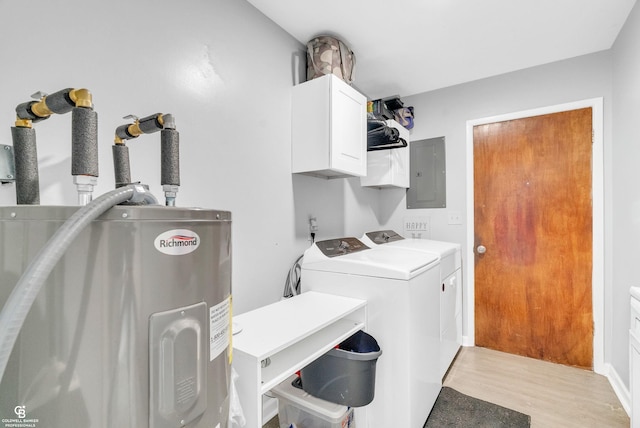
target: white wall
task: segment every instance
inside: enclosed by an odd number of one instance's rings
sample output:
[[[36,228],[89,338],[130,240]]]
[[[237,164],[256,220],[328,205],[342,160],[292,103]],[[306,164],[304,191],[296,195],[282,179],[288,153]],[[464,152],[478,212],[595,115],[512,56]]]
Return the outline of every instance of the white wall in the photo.
[[[439,90],[402,98],[406,105],[414,105],[416,114],[415,127],[412,133],[412,141],[441,136],[446,136],[447,176],[447,209],[407,210],[404,191],[384,191],[380,203],[381,221],[384,226],[401,230],[403,216],[425,215],[431,218],[431,238],[454,241],[465,245],[466,226],[447,225],[447,213],[451,210],[466,212],[466,180],[465,125],[467,120],[475,119],[598,97],[604,97],[605,261],[605,356],[605,362],[610,364],[619,380],[628,388],[628,357],[629,287],[640,285],[637,268],[637,258],[640,253],[640,181],[640,147],[638,143],[638,119],[640,111],[640,6],[635,5],[612,50],[593,54]]]
[[[393,191],[382,194],[381,209],[384,224],[393,229],[402,230],[402,217],[423,215],[431,218],[431,238],[456,242],[463,245],[463,255],[466,255],[467,174],[473,172],[467,171],[466,132],[467,121],[600,97],[604,98],[605,226],[605,255],[611,254],[612,242],[611,208],[612,164],[612,142],[611,123],[612,107],[611,51],[597,53],[430,92],[402,98],[406,105],[413,105],[415,109],[415,126],[410,137],[412,141],[441,136],[446,137],[447,207],[442,209],[406,209],[406,199],[403,192]],[[609,306],[612,296],[612,265],[610,257],[605,256],[605,286],[607,290],[604,304]],[[611,312],[605,312],[605,342],[609,353],[605,352],[605,361],[611,361],[611,335],[606,333],[613,328],[610,323],[612,316]],[[463,225],[449,225],[447,213],[451,211],[461,212],[463,216]],[[469,319],[464,319],[465,336],[470,334]],[[463,309],[469,311],[469,301],[465,298]],[[468,290],[468,278],[463,274],[466,290]],[[622,352],[619,346],[614,352]]]
[[[613,165],[613,247],[612,257],[613,263],[613,293],[610,310],[612,314],[612,364],[628,387],[629,368],[628,364],[629,290],[629,286],[640,286],[640,279],[637,269],[640,253],[640,146],[638,127],[640,111],[640,7],[637,3],[626,22],[613,47]]]
[[[391,228],[402,228],[402,217],[422,215],[431,217],[431,238],[464,243],[467,228],[463,225],[448,225],[447,214],[450,210],[466,213],[466,121],[591,98],[605,97],[605,104],[610,103],[611,95],[611,55],[609,50],[494,77],[403,98],[404,103],[415,107],[415,126],[411,133],[411,141],[443,136],[446,140],[447,207],[440,209],[407,209],[404,191],[382,190],[381,211],[386,214],[380,216]],[[611,108],[609,104],[605,108],[605,123],[610,127]],[[605,136],[605,141],[611,141],[610,129]]]
[[[291,176],[290,169],[290,91],[293,84],[294,55],[304,51],[304,47],[245,1],[228,0],[191,0],[179,3],[163,0],[110,1],[104,2],[34,0],[27,5],[11,1],[0,1],[0,56],[3,60],[0,84],[0,123],[6,126],[0,136],[0,144],[11,144],[10,128],[15,120],[14,108],[39,90],[50,93],[69,87],[90,89],[99,118],[100,176],[96,196],[114,187],[111,147],[116,126],[128,122],[121,118],[130,113],[141,117],[158,112],[174,114],[180,135],[182,184],[176,204],[230,210],[233,216],[233,286],[235,314],[278,300],[289,266],[308,245],[308,216],[313,213],[319,220],[318,238],[347,235],[358,218],[376,219],[368,205],[375,192],[351,188],[346,181]],[[70,142],[71,114],[36,123],[40,167],[42,205],[75,205],[76,198],[70,175]],[[159,133],[129,141],[133,179],[148,183],[160,199]],[[14,185],[0,186],[0,205],[15,205]]]
[[[405,104],[415,106],[416,124],[411,140],[445,136],[447,144],[447,209],[406,210],[404,190],[360,188],[358,179],[330,180],[290,175],[290,89],[293,83],[294,55],[301,53],[304,47],[244,1],[226,0],[191,0],[181,3],[147,0],[98,2],[33,0],[26,6],[19,2],[0,2],[0,58],[4,58],[0,86],[0,120],[7,128],[0,136],[0,144],[11,144],[9,129],[15,119],[14,107],[36,91],[54,92],[65,87],[90,88],[99,117],[101,179],[96,195],[113,188],[111,149],[113,132],[127,114],[146,115],[157,112],[174,114],[181,137],[182,185],[177,205],[231,210],[233,214],[233,285],[236,314],[278,300],[289,265],[308,245],[308,215],[316,215],[320,229],[316,239],[348,235],[359,236],[365,231],[385,227],[401,230],[403,216],[431,216],[431,238],[464,243],[466,227],[447,225],[447,211],[466,213],[465,125],[467,120],[598,97],[605,97],[605,216],[606,358],[627,381],[628,286],[639,283],[634,266],[640,243],[640,195],[636,188],[640,153],[633,128],[640,113],[639,9],[636,5],[613,51],[603,52],[404,98]],[[70,115],[36,123],[41,167],[42,204],[75,204],[75,194],[70,175]],[[155,133],[130,142],[133,177],[151,184],[155,195],[162,196],[159,186],[159,136]],[[15,204],[13,185],[0,186],[0,205]]]

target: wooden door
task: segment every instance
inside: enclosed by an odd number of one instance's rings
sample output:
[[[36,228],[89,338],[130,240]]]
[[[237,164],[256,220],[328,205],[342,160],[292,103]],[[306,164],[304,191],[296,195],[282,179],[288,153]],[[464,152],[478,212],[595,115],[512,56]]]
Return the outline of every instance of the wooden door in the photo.
[[[579,367],[592,368],[593,339],[592,290],[592,169],[592,108],[576,110],[490,124],[474,126],[475,282],[475,345],[506,352]],[[484,246],[487,250],[481,255],[477,246]]]

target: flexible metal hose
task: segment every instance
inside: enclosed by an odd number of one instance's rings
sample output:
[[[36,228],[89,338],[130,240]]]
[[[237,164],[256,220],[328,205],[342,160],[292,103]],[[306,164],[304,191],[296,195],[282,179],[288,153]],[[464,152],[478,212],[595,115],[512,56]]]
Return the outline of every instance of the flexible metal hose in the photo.
[[[74,240],[89,224],[109,209],[126,201],[140,202],[144,201],[149,204],[157,204],[157,200],[139,184],[135,184],[116,189],[103,195],[77,210],[55,233],[43,247],[29,265],[14,288],[0,313],[0,381],[1,381],[16,340],[33,303],[52,270]]]

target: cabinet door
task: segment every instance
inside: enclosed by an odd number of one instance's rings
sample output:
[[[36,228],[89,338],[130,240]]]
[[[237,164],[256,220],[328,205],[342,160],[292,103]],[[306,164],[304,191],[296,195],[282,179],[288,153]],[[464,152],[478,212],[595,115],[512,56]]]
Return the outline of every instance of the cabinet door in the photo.
[[[443,377],[449,368],[462,343],[462,322],[461,314],[462,294],[460,278],[460,270],[458,270],[441,281],[440,308],[441,351],[440,368]]]
[[[330,146],[331,168],[339,170],[357,176],[366,176],[366,98],[341,80],[334,79],[331,86],[331,142]]]
[[[409,188],[410,186],[410,151],[409,146],[394,150],[392,163],[393,167],[393,181],[396,186],[400,187]],[[401,138],[405,140],[409,145],[410,141],[410,131],[394,120],[389,120],[388,123],[398,130]]]
[[[361,185],[367,187],[379,187],[383,188],[394,187],[408,188],[410,183],[410,159],[409,146],[406,147],[382,150],[378,150],[367,152],[367,176],[361,178]],[[409,143],[410,134],[408,130],[394,120],[386,120],[387,126],[397,129],[402,139]]]
[[[409,153],[409,147],[400,148],[391,150],[391,155],[392,157],[391,164],[393,168],[392,175],[393,173],[393,184],[398,187],[408,188],[410,185],[410,175],[409,164],[410,160]],[[405,141],[409,142],[408,137]]]

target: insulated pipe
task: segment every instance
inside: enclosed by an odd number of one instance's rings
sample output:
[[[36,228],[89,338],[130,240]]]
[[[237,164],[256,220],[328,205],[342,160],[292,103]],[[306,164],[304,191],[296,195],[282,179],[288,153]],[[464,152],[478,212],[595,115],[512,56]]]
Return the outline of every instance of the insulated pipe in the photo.
[[[92,97],[90,92],[86,89],[78,89],[68,88],[49,95],[43,95],[40,93],[33,94],[34,97],[40,97],[39,101],[31,101],[20,104],[16,108],[17,119],[26,120],[36,122],[46,119],[52,114],[65,114],[72,110],[73,107],[81,107],[92,108]]]
[[[127,116],[124,118],[135,118],[134,124],[127,124],[116,127],[114,143],[112,147],[112,152],[114,164],[115,182],[116,188],[131,183],[131,171],[128,147],[124,144],[126,140],[133,139],[144,133],[152,133],[162,129],[164,122],[161,112],[141,119],[134,116]]]
[[[36,101],[31,101],[20,104],[16,107],[16,127],[11,129],[15,140],[28,139],[33,143],[31,149],[23,154],[27,161],[29,174],[16,172],[16,187],[18,203],[29,204],[39,203],[39,188],[37,157],[35,142],[35,132],[31,129],[33,123],[46,119],[53,114],[65,114],[72,110],[72,173],[74,182],[77,187],[79,202],[81,206],[91,201],[93,188],[97,184],[98,168],[97,115],[93,110],[92,97],[90,92],[86,89],[78,89],[68,88],[49,95],[38,93],[31,96],[40,98]],[[17,149],[17,158],[21,156],[20,149]],[[27,129],[30,131],[17,131],[17,129]]]
[[[88,90],[82,89],[78,90],[71,90],[67,96],[76,104],[72,109],[72,176],[77,188],[79,205],[87,205],[92,199],[93,189],[97,182],[99,174],[97,127],[97,114],[93,109],[91,94]]]
[[[18,205],[39,205],[40,201],[39,192],[39,175],[37,157],[37,150],[35,129],[28,127],[12,127],[11,130],[13,143],[15,166],[16,199]]]
[[[99,173],[97,130],[98,125],[97,120],[97,113],[92,109],[80,107],[73,107],[72,112],[72,175],[84,175],[98,177]]]
[[[148,134],[156,132],[162,130],[164,126],[164,118],[161,113],[157,113],[146,117],[139,120],[139,128],[142,133]]]
[[[0,381],[1,381],[17,338],[33,303],[52,270],[78,235],[93,221],[112,207],[127,201],[137,202],[158,203],[154,196],[146,191],[143,185],[137,184],[117,189],[103,195],[76,211],[55,233],[33,259],[10,294],[0,314]]]
[[[69,88],[62,90],[46,96],[41,99],[40,103],[45,105],[47,110],[51,113],[61,114],[65,114],[72,110],[72,108],[76,106],[76,102],[72,98],[70,94],[74,91],[73,88]],[[37,110],[37,104],[35,107]]]
[[[116,188],[122,187],[131,183],[131,176],[129,154],[129,150],[127,146],[123,144],[113,144],[112,150],[114,165],[115,182]]]
[[[127,124],[119,126],[116,130],[115,143],[118,144],[122,144],[126,140],[136,138],[140,135],[152,133],[162,130],[164,126],[164,117],[161,113],[157,113],[138,120],[135,116],[126,116],[125,118],[133,117],[136,121],[132,124]]]
[[[135,123],[122,125],[116,128],[113,150],[114,166],[117,187],[131,181],[131,175],[128,150],[125,145],[126,140],[133,139],[143,134],[153,133],[161,130],[161,182],[165,196],[167,206],[174,206],[177,192],[180,185],[179,154],[179,133],[175,129],[175,120],[171,114],[156,113],[141,119],[129,115],[124,118],[135,118]]]
[[[163,129],[161,132],[161,182],[165,195],[167,206],[174,206],[177,191],[180,184],[179,153],[179,133],[174,129]]]

